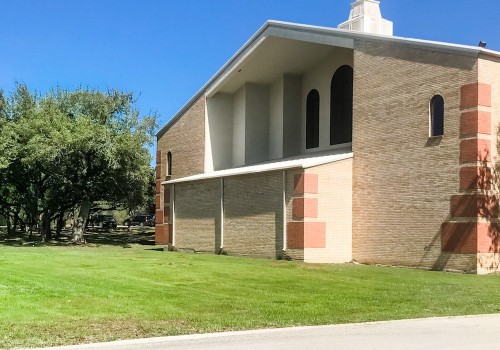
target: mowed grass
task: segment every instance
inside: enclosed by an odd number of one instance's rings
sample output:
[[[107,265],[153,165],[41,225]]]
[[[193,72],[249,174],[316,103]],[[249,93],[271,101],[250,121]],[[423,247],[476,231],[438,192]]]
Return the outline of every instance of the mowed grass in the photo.
[[[131,249],[117,246],[82,247],[12,247],[0,246],[0,348],[27,347],[82,343],[142,337],[303,325],[313,325],[439,316],[462,315],[500,312],[500,276],[478,276],[393,268],[347,265],[312,265],[281,261],[259,260],[223,256],[186,254],[156,251],[150,247],[132,245]]]

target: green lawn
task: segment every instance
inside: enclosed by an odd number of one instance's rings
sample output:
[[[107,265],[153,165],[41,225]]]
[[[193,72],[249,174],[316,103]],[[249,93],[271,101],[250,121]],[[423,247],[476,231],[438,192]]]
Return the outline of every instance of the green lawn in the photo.
[[[476,276],[393,268],[344,265],[322,266],[278,261],[260,260],[208,255],[195,255],[155,251],[152,247],[132,245],[130,249],[118,246],[80,247],[16,247],[0,246],[0,348],[69,344],[141,337],[302,325],[313,325],[436,316],[493,313],[500,313],[500,276]]]

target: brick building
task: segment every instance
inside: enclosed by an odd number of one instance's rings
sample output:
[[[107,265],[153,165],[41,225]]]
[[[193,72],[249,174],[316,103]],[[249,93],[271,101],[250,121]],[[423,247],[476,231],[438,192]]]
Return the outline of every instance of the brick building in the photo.
[[[497,191],[492,180],[497,151],[496,136],[500,113],[500,53],[483,48],[402,38],[392,36],[392,23],[382,18],[378,0],[358,0],[353,3],[349,20],[336,29],[270,21],[265,24],[178,113],[157,133],[156,243],[168,245],[173,249],[273,258],[289,258],[310,262],[341,263],[350,261],[485,273],[499,270],[500,250]]]

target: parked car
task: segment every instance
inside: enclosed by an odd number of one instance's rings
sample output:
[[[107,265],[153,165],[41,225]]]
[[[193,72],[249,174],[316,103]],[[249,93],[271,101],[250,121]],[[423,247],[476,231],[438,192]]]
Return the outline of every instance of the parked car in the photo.
[[[89,218],[89,225],[93,227],[106,228],[115,228],[117,227],[117,223],[113,216],[114,215],[104,215],[98,214],[100,215],[94,215]]]
[[[124,222],[125,225],[130,226],[145,226],[154,227],[155,225],[155,216],[153,215],[138,215],[127,219]]]

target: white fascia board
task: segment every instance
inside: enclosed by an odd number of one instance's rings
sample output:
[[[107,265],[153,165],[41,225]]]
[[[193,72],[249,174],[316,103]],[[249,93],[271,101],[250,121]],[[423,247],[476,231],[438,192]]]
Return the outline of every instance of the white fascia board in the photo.
[[[500,57],[500,52],[486,49],[480,47],[425,40],[387,35],[370,33],[334,28],[283,22],[271,20],[269,23],[270,28],[278,28],[284,30],[295,32],[297,31],[301,32],[312,33],[354,40],[379,41],[385,41],[428,48],[429,49],[435,49],[464,54],[472,56],[477,55],[481,52],[486,53],[495,54]],[[293,34],[288,33],[286,37],[293,39]]]
[[[492,50],[482,48],[480,51],[480,57],[483,56],[498,58],[500,58],[500,52]]]
[[[323,44],[350,48],[354,48],[354,41],[357,40],[390,42],[444,52],[453,53],[474,57],[479,57],[480,54],[495,57],[500,57],[500,52],[478,47],[440,42],[385,35],[366,33],[341,29],[285,22],[270,20],[265,23],[223,66],[197,93],[158,132],[155,136],[159,137],[172,125],[203,95],[210,91],[214,92],[214,86],[222,83],[223,77],[227,77],[232,71],[237,66],[268,36],[274,36]]]
[[[308,25],[270,20],[269,23],[268,36],[273,36],[287,39],[296,40],[333,46],[345,48],[354,49],[354,39],[348,35],[352,32],[349,32],[345,35],[345,31],[338,31],[333,28]]]
[[[224,178],[234,176],[283,170],[298,168],[306,169],[317,166],[352,158],[354,154],[351,152],[338,154],[318,157],[308,157],[299,159],[278,161],[274,162],[229,169],[216,171],[211,173],[200,174],[168,181],[162,182],[163,185],[170,184],[219,178]]]
[[[279,28],[270,27],[268,31],[268,36],[276,37],[294,40],[320,44],[333,46],[351,49],[354,49],[354,40],[348,38],[336,37],[319,33],[315,33],[302,31],[290,31],[289,29]]]

